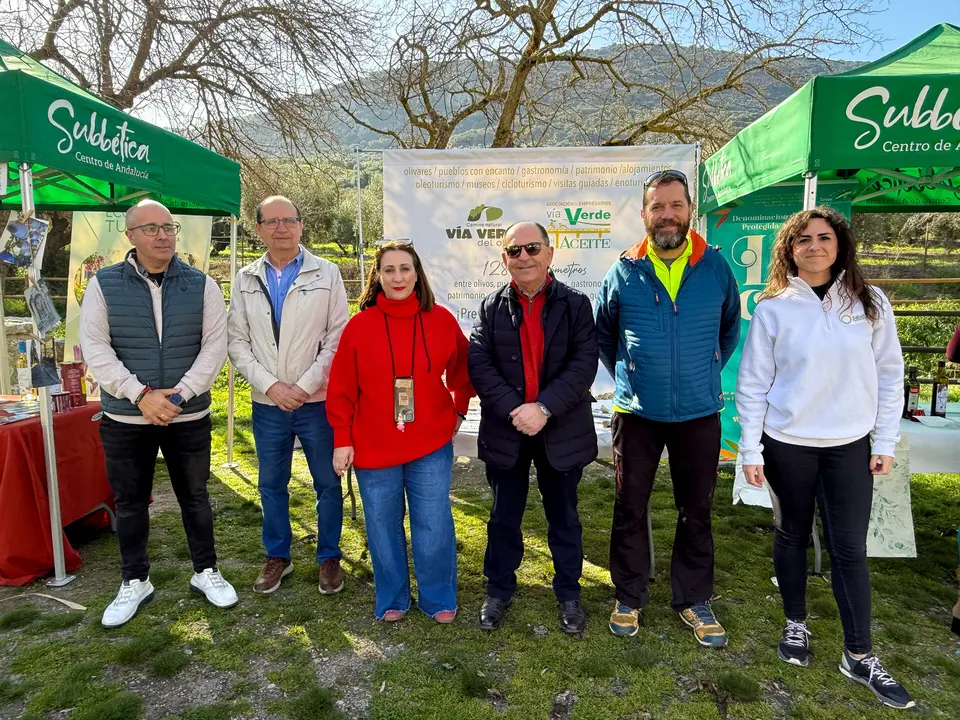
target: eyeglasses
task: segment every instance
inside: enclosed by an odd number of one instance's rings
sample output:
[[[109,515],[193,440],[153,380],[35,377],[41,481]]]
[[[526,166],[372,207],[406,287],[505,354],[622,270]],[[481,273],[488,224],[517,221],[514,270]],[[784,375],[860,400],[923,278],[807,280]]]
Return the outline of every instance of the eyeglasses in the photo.
[[[387,245],[400,245],[413,246],[414,242],[409,238],[398,238],[394,239],[383,239],[373,242],[374,246],[379,247]]]
[[[525,245],[506,245],[503,249],[505,253],[508,257],[513,259],[518,258],[523,250],[526,250],[528,256],[533,257],[539,254],[543,248],[547,246],[547,244],[542,242],[531,242]]]
[[[644,190],[648,189],[653,184],[661,180],[674,181],[678,181],[682,183],[685,188],[689,188],[687,176],[679,170],[672,169],[668,169],[655,172],[649,175],[644,182]]]
[[[260,221],[259,224],[271,230],[275,230],[279,225],[282,222],[286,228],[291,229],[295,228],[300,224],[301,220],[300,218],[289,217],[285,218],[271,218]]]
[[[169,223],[161,225],[151,223],[138,226],[127,229],[131,231],[140,229],[146,237],[154,237],[158,235],[161,230],[167,235],[178,235],[181,229],[180,223]]]

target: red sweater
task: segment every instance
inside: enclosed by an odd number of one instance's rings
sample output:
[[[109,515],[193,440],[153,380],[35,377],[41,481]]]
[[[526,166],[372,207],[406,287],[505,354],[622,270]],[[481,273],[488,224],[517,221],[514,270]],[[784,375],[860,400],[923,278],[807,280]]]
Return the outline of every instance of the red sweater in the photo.
[[[326,412],[334,433],[334,447],[354,446],[354,466],[365,469],[378,469],[407,463],[437,450],[454,437],[458,413],[465,414],[474,392],[467,371],[468,342],[453,315],[440,305],[421,314],[426,338],[426,348],[417,315],[420,305],[415,293],[402,301],[389,300],[381,292],[376,307],[368,308],[351,318],[344,329],[332,365],[326,400]],[[411,345],[416,321],[416,344],[414,369],[414,421],[405,424],[403,433],[399,431],[394,416],[394,380],[385,319],[389,330],[397,376],[406,378],[411,372]]]
[[[548,275],[543,286],[532,299],[526,296],[515,282],[511,282],[523,308],[524,318],[520,330],[520,334],[525,384],[524,398],[526,403],[535,402],[540,392],[539,381],[540,370],[543,363],[544,335],[542,324],[542,317],[546,296],[546,290],[552,278]]]

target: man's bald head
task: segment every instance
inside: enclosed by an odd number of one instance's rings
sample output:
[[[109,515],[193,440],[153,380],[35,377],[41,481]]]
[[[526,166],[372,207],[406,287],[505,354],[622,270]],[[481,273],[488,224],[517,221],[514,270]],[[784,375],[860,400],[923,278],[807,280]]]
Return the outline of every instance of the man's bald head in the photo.
[[[142,216],[147,215],[154,216],[165,213],[167,219],[158,224],[165,222],[172,222],[172,216],[168,208],[160,202],[150,199],[144,199],[127,210],[125,215],[126,227],[134,227],[145,222],[153,222],[153,220],[143,221]]]
[[[528,221],[520,221],[509,226],[505,232],[504,239],[504,244],[508,244],[513,237],[522,232],[528,232],[535,227],[545,245],[549,245],[549,235],[545,227],[538,222]]]

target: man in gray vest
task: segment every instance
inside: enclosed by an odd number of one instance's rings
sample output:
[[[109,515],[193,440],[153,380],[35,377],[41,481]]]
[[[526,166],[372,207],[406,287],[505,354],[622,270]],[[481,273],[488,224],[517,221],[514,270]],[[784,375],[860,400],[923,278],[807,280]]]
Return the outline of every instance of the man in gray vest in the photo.
[[[134,247],[121,262],[100,270],[88,285],[82,304],[80,334],[83,356],[100,385],[103,414],[100,427],[108,480],[116,498],[116,518],[123,581],[118,595],[103,613],[102,625],[116,628],[128,622],[153,595],[147,552],[150,499],[158,450],[162,451],[174,491],[178,500],[195,572],[188,586],[218,607],[230,607],[238,602],[235,590],[219,573],[214,545],[213,518],[207,490],[211,448],[210,389],[226,358],[227,320],[224,299],[215,281],[176,257],[176,242],[179,229],[165,205],[146,199],[126,212],[126,235]]]

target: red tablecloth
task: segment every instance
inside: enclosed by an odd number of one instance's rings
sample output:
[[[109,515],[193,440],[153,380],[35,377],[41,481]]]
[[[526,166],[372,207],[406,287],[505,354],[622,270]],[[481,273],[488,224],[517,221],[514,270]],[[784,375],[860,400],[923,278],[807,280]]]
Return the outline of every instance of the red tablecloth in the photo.
[[[24,585],[46,574],[54,567],[42,432],[39,417],[0,426],[0,585]],[[106,479],[104,456],[99,434],[99,421],[93,421],[91,417],[101,409],[98,401],[92,401],[86,406],[53,416],[62,522],[64,526],[85,516],[102,503],[113,505],[113,496]],[[81,563],[80,556],[63,537],[67,571],[75,570]]]

